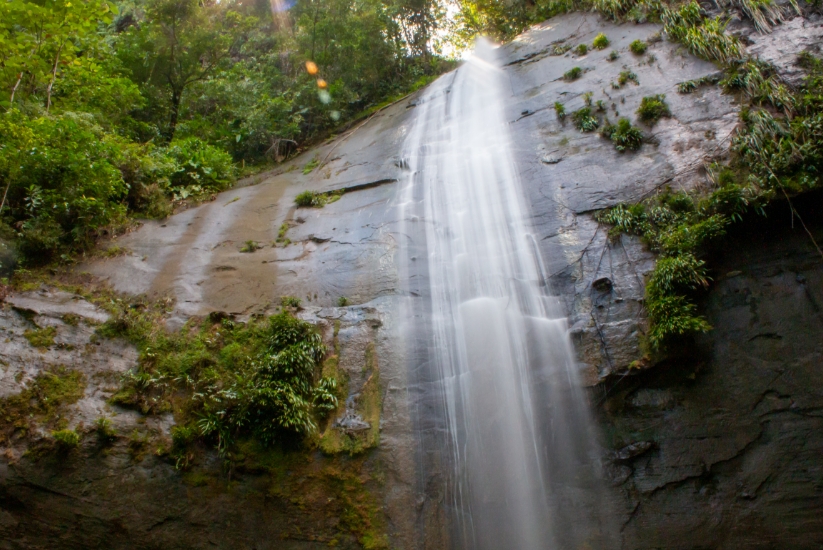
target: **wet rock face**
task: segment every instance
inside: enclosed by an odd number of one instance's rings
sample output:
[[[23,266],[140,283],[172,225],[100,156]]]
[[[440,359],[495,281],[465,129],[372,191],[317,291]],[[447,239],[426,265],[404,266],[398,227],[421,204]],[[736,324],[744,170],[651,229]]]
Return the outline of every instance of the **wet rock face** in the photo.
[[[823,262],[804,231],[776,221],[789,211],[783,208],[755,222],[766,226],[741,228],[716,256],[716,281],[703,307],[714,330],[700,340],[694,358],[682,359],[603,391],[609,391],[598,411],[608,447],[618,450],[606,456],[606,474],[614,488],[613,500],[622,528],[622,547],[634,549],[688,549],[817,548],[823,541],[823,523],[818,516],[823,502],[823,390],[820,383],[823,372]],[[820,215],[809,210],[802,215],[819,240],[823,233]],[[650,446],[645,452],[635,454],[630,450]]]
[[[407,433],[397,366],[403,364],[394,351],[391,320],[385,299],[364,307],[304,308],[297,315],[319,327],[337,375],[349,389],[350,399],[322,425],[318,437],[322,451],[284,453],[277,449],[241,448],[230,471],[212,450],[200,449],[190,470],[179,472],[170,456],[172,413],[145,416],[109,403],[109,398],[119,389],[121,376],[137,364],[137,351],[125,341],[99,338],[94,330],[110,316],[80,296],[45,287],[35,291],[11,294],[0,307],[0,548],[125,548],[220,548],[267,549],[356,548],[368,529],[378,541],[387,535],[403,547],[412,547],[413,534],[408,521],[414,502],[408,487],[414,477],[413,450]],[[6,408],[7,401],[30,389],[44,373],[81,382],[77,392],[64,402],[54,402],[48,415],[30,404],[31,413]],[[79,434],[79,446],[65,452],[55,448],[50,431],[70,428]],[[366,425],[365,434],[348,432],[342,422],[351,416]],[[95,422],[102,417],[108,419],[111,433],[104,442],[96,432]],[[47,402],[52,395],[34,395],[32,401]]]
[[[571,14],[548,21],[502,49],[511,90],[507,108],[522,184],[552,291],[565,301],[581,371],[592,391],[604,437],[603,460],[624,548],[817,548],[821,542],[821,412],[821,271],[802,234],[745,235],[726,249],[705,307],[715,330],[699,343],[697,358],[625,378],[618,387],[600,385],[640,358],[639,341],[644,332],[644,276],[654,267],[654,256],[633,236],[612,240],[592,216],[594,210],[640,199],[662,186],[688,188],[702,181],[703,160],[723,150],[737,122],[737,105],[712,85],[681,96],[676,84],[718,72],[716,67],[688,55],[677,44],[653,40],[643,57],[628,52],[629,42],[654,38],[656,25],[614,25],[593,14]],[[442,505],[445,469],[420,475],[414,464],[420,447],[412,424],[424,427],[434,414],[426,410],[409,411],[409,395],[429,391],[425,384],[410,385],[399,333],[397,247],[401,239],[395,199],[409,166],[398,154],[419,100],[417,95],[377,113],[368,122],[270,172],[164,221],[150,221],[115,243],[128,253],[78,266],[124,293],[174,298],[173,328],[192,316],[218,311],[239,317],[273,311],[282,296],[297,296],[306,307],[301,315],[322,327],[328,345],[340,338],[339,365],[351,378],[347,406],[333,422],[327,444],[336,449],[343,436],[377,447],[352,459],[344,458],[380,497],[392,546],[399,548],[442,548],[446,535]],[[36,548],[59,539],[62,548],[312,548],[356,545],[353,538],[336,538],[346,495],[339,465],[316,454],[272,472],[256,464],[234,473],[228,483],[215,456],[202,466],[207,476],[184,474],[151,453],[135,461],[125,434],[106,454],[85,438],[77,455],[37,462],[22,458],[23,443],[2,447],[0,461],[0,547]],[[82,369],[88,382],[84,398],[71,405],[69,427],[88,426],[100,415],[109,415],[122,434],[136,430],[166,438],[173,421],[168,416],[147,419],[106,405],[118,375],[135,364],[137,352],[121,343],[91,342],[94,327],[106,314],[71,295],[47,291],[11,297],[0,316],[0,398],[16,393],[42,370],[62,365]],[[800,76],[791,60],[799,49],[820,53],[820,21],[811,17],[792,19],[765,36],[735,23],[734,32],[748,37],[748,50],[776,64],[792,83]],[[569,113],[586,105],[586,92],[611,122],[627,116],[648,136],[640,151],[620,154],[609,141],[557,118],[553,105],[560,101]],[[644,96],[665,94],[673,115],[652,126],[639,125],[635,111]],[[347,191],[323,208],[296,208],[293,198],[302,191]],[[600,31],[612,41],[607,49],[555,55],[555,46],[589,45]],[[35,349],[23,334],[35,328],[54,328],[54,345]],[[611,87],[622,71],[634,72],[637,82]],[[568,82],[562,75],[580,66],[582,77]],[[320,165],[305,175],[302,169],[315,158]],[[350,306],[335,307],[344,296]]]
[[[508,110],[523,187],[532,211],[532,220],[553,291],[565,300],[584,381],[590,384],[624,369],[641,355],[638,342],[645,329],[643,308],[644,276],[654,267],[654,259],[636,238],[623,236],[614,242],[607,237],[608,229],[593,220],[592,211],[625,202],[635,202],[665,185],[688,189],[704,179],[702,168],[705,159],[720,152],[737,123],[737,106],[715,86],[703,87],[691,94],[678,94],[677,83],[716,73],[717,67],[685,53],[679,45],[663,40],[655,41],[661,30],[658,25],[615,25],[591,14],[569,14],[549,21],[505,47],[506,71],[511,83],[512,95]],[[647,139],[639,151],[622,153],[596,132],[583,133],[575,127],[570,113],[587,106],[587,92],[592,111],[613,123],[624,116],[640,127]],[[673,114],[651,126],[638,122],[636,111],[643,97],[664,94]],[[612,42],[605,50],[591,50],[581,57],[572,50],[557,56],[555,48],[589,43],[602,31]],[[627,46],[637,39],[651,42],[645,55],[631,54]],[[565,80],[564,73],[579,66],[583,74],[574,81]],[[619,85],[621,72],[634,73],[636,80]],[[555,101],[565,105],[566,119],[559,118],[554,108]],[[619,52],[616,60],[609,60],[612,50]]]

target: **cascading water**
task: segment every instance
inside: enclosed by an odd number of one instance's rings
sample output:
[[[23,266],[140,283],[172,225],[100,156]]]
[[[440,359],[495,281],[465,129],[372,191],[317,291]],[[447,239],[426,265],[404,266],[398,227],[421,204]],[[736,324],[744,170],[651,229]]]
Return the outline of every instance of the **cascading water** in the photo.
[[[529,233],[528,210],[523,199],[503,109],[503,74],[494,64],[495,47],[480,40],[473,55],[458,70],[434,83],[419,101],[415,121],[407,137],[404,155],[410,174],[402,194],[405,276],[408,283],[408,334],[411,342],[412,386],[418,389],[413,400],[421,446],[420,462],[431,476],[449,479],[445,493],[449,544],[455,548],[510,549],[607,548],[608,529],[599,523],[597,509],[597,462],[585,399],[579,387],[565,319],[558,304],[549,295],[537,245]]]

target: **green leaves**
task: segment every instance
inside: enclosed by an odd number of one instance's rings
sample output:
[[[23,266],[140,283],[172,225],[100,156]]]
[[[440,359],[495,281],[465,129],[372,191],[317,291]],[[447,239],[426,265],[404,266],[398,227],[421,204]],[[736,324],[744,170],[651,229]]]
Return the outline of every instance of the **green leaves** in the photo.
[[[628,118],[620,118],[617,125],[608,125],[604,127],[602,131],[603,135],[614,143],[615,147],[618,152],[633,151],[640,149],[644,138],[642,132],[639,128],[632,126]]]
[[[665,94],[659,94],[652,96],[647,96],[642,98],[640,107],[636,110],[640,120],[651,125],[655,124],[661,118],[671,116],[671,112],[669,107],[665,100]]]
[[[741,57],[741,50],[738,39],[725,33],[727,22],[717,18],[704,18],[699,4],[693,0],[691,3],[682,5],[679,9],[671,9],[664,7],[662,11],[662,18],[665,32],[672,41],[680,42],[690,50],[693,54],[708,60],[724,63]]]
[[[598,119],[593,116],[589,107],[585,107],[574,111],[571,115],[572,119],[577,129],[583,132],[591,132],[597,129],[599,125]]]
[[[0,87],[4,90],[14,90],[15,101],[36,97],[45,106],[49,99],[54,85],[60,81],[66,70],[82,65],[87,58],[88,52],[104,41],[97,31],[100,26],[109,24],[116,10],[112,3],[78,0],[48,0],[42,3],[36,3],[23,0],[6,0],[0,4]]]
[[[224,151],[208,144],[195,137],[190,137],[171,144],[166,150],[166,154],[174,163],[174,168],[170,176],[171,188],[179,192],[189,187],[198,186],[202,192],[217,192],[226,189],[233,180],[235,171],[230,155]]]
[[[61,246],[82,247],[90,242],[99,228],[122,221],[126,208],[120,201],[126,197],[127,189],[117,165],[120,153],[118,140],[103,133],[99,128],[80,117],[68,115],[53,117],[28,118],[15,109],[0,116],[0,181],[9,184],[8,203],[3,216],[19,222],[18,234],[22,252],[31,260],[43,261],[49,259]]]

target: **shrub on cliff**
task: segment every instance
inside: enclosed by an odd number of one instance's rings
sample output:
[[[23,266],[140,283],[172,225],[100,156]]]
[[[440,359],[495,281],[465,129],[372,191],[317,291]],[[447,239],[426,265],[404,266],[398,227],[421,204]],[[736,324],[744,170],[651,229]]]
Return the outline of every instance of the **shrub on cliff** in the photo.
[[[591,114],[591,108],[585,107],[572,112],[572,119],[577,129],[584,132],[591,132],[597,129],[599,124],[597,119]]]
[[[631,125],[630,121],[625,118],[621,118],[616,125],[607,125],[602,132],[603,136],[609,139],[615,144],[615,148],[620,152],[631,151],[636,151],[641,147],[643,139],[643,135],[640,129]]]
[[[121,388],[112,399],[116,403],[150,413],[168,410],[172,402],[186,395],[185,413],[180,417],[173,452],[179,464],[187,464],[185,449],[195,436],[214,446],[224,455],[238,438],[254,438],[264,443],[297,441],[315,431],[317,419],[324,417],[337,407],[336,383],[320,377],[320,363],[326,352],[316,327],[285,312],[265,319],[252,320],[245,324],[215,317],[171,334],[157,328],[158,318],[154,313],[125,309],[98,330],[101,336],[122,336],[137,344],[141,351],[138,372],[127,375]]]
[[[594,39],[592,44],[593,48],[600,50],[604,49],[610,45],[610,41],[606,35],[600,32]]]
[[[671,112],[669,107],[665,100],[665,94],[658,94],[658,95],[643,97],[640,106],[636,111],[640,120],[651,125],[655,124],[661,118],[671,116]]]

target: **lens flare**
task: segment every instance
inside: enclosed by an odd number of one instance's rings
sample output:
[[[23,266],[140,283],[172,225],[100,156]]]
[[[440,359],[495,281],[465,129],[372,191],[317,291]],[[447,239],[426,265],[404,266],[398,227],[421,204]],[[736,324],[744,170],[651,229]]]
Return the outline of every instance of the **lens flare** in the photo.
[[[331,96],[329,92],[325,90],[319,90],[318,93],[319,100],[324,104],[329,104],[331,101]]]
[[[316,64],[312,61],[306,61],[305,65],[307,72],[311,75],[316,75],[318,72],[318,68]]]
[[[320,89],[324,89],[328,86],[326,81],[322,78],[317,80],[317,85]]]

